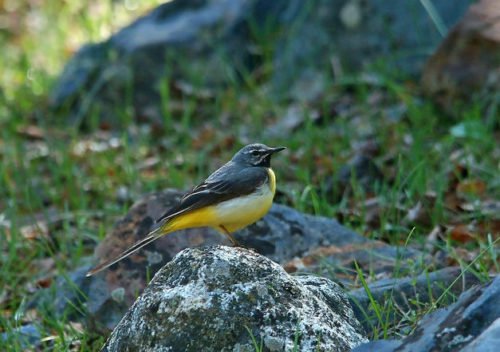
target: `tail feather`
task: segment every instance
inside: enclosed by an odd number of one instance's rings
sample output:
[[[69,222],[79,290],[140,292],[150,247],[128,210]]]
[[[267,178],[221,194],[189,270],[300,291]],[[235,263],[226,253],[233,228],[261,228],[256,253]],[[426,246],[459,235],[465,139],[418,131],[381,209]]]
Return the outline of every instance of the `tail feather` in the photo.
[[[126,250],[119,255],[105,262],[100,264],[91,270],[87,272],[86,276],[88,277],[93,275],[107,268],[130,255],[145,246],[152,242],[158,238],[170,232],[169,229],[171,227],[165,224],[149,233],[145,238],[140,241],[136,243]]]

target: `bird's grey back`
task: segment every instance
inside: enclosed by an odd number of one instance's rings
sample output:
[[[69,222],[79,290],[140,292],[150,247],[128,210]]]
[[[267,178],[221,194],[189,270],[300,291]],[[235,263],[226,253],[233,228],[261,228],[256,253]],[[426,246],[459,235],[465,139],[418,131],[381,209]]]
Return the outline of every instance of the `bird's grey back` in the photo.
[[[241,170],[243,168],[247,167],[231,160],[212,173],[205,181],[205,183],[211,183],[220,181],[228,179],[233,179]]]

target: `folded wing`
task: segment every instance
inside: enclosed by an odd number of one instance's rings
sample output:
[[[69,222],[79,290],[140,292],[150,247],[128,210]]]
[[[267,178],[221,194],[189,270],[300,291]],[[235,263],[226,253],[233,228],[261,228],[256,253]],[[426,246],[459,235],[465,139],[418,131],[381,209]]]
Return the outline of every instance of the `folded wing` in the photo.
[[[155,221],[157,222],[166,221],[173,217],[186,212],[195,210],[212,205],[237,197],[247,195],[253,192],[259,187],[266,183],[269,177],[266,168],[260,167],[251,167],[241,168],[227,164],[224,166],[231,166],[233,167],[222,168],[218,170],[208,178],[204,182],[197,186],[190,192],[183,196],[183,197],[178,205],[170,209],[164,214]]]

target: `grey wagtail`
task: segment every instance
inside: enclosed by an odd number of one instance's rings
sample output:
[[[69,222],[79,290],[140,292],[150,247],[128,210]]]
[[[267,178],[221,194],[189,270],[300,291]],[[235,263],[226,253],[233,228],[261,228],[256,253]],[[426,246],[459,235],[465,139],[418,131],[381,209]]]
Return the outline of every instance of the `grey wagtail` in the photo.
[[[206,226],[213,227],[219,231],[226,234],[235,246],[240,246],[231,233],[253,223],[265,215],[271,206],[276,191],[276,177],[270,166],[271,156],[275,153],[285,149],[285,147],[271,148],[262,144],[250,144],[238,151],[231,160],[213,173],[204,181],[182,197],[179,203],[156,220],[163,223],[141,240],[116,257],[99,265],[86,274],[90,276],[105,269],[162,236],[177,230],[189,228]]]

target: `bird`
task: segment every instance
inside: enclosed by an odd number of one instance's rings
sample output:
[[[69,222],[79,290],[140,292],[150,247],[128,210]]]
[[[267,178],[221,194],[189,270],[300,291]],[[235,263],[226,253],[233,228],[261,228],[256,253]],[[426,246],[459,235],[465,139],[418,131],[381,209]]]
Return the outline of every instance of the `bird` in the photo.
[[[162,236],[181,229],[209,226],[228,236],[234,246],[240,246],[231,233],[255,222],[264,216],[271,207],[276,190],[276,177],[271,167],[271,159],[272,155],[287,148],[281,147],[272,148],[260,143],[253,143],[245,146],[236,153],[231,160],[215,171],[205,180],[183,196],[175,206],[168,210],[155,221],[160,225],[141,240],[134,244],[119,255],[98,265],[87,273],[87,277],[98,273],[128,256]]]

